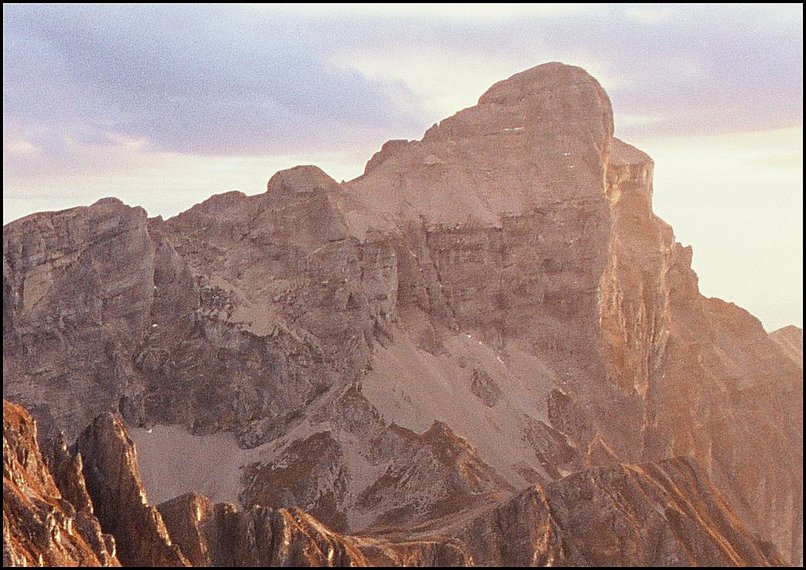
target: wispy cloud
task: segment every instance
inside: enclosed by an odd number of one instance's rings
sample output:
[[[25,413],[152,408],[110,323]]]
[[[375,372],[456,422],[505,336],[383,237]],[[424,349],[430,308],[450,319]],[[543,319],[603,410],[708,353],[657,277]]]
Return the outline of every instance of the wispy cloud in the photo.
[[[515,5],[343,6],[119,5],[4,5],[4,166],[21,175],[71,169],[88,162],[95,167],[119,167],[119,155],[136,143],[142,151],[218,155],[265,155],[342,147],[358,148],[394,136],[417,136],[434,120],[474,102],[486,87],[503,76],[555,58],[587,67],[608,89],[619,112],[646,120],[623,122],[621,134],[714,132],[785,127],[802,123],[802,8],[662,5]]]
[[[664,119],[624,129],[628,132],[676,134],[720,132],[791,127],[802,122],[802,80],[803,58],[802,5],[600,5],[571,14],[515,12],[517,17],[491,19],[483,22],[465,18],[422,18],[413,10],[390,19],[358,13],[350,23],[351,36],[340,39],[332,21],[312,19],[311,24],[332,48],[322,56],[386,79],[401,81],[420,96],[443,100],[453,84],[468,85],[474,80],[488,84],[502,77],[501,71],[517,71],[545,61],[559,60],[587,67],[608,90],[619,113],[660,116]]]
[[[394,102],[406,98],[405,87],[393,84],[377,85],[356,71],[329,66],[313,47],[314,40],[298,18],[222,6],[84,5],[80,6],[21,5],[4,8],[4,114],[37,147],[46,139],[64,141],[68,138],[88,146],[114,146],[119,138],[143,140],[154,150],[224,155],[267,153],[325,146],[417,120]]]

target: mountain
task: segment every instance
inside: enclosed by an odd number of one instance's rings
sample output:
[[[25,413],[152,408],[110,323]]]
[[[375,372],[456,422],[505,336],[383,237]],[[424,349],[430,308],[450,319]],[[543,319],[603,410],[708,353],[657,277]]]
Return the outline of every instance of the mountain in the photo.
[[[3,401],[3,566],[119,566],[114,537],[102,531],[84,482],[81,458],[71,456],[66,446],[55,446],[51,467],[46,463],[38,446],[35,422],[24,407]],[[53,474],[58,474],[61,488],[57,485]]]
[[[4,565],[161,566],[324,566],[410,565],[427,566],[505,565],[633,565],[782,565],[773,548],[750,535],[742,523],[729,512],[717,492],[687,459],[675,459],[647,465],[622,465],[583,471],[546,486],[536,485],[493,507],[466,514],[463,518],[445,521],[438,527],[376,535],[351,536],[335,533],[304,511],[256,506],[244,511],[190,492],[154,507],[149,505],[139,474],[136,451],[121,421],[108,413],[99,415],[81,434],[74,446],[56,445],[45,461],[37,443],[35,423],[24,408],[4,401]]]
[[[790,325],[771,332],[770,336],[796,364],[802,364],[803,356],[803,342],[802,329],[792,325]]]
[[[246,514],[262,508],[301,508],[336,533],[404,538],[469,524],[477,513],[497,512],[524,499],[534,504],[622,478],[641,489],[681,476],[695,495],[712,483],[743,526],[780,550],[788,560],[799,561],[802,553],[802,360],[742,308],[700,295],[691,263],[692,249],[676,242],[672,230],[652,213],[652,161],[646,154],[613,137],[613,113],[605,90],[581,68],[550,62],[491,86],[478,103],[431,127],[420,141],[387,141],[356,180],[339,184],[313,165],[275,173],[263,194],[248,196],[236,191],[218,195],[167,221],[109,197],[85,208],[35,214],[4,226],[3,314],[4,396],[28,406],[47,438],[62,430],[71,441],[102,412],[117,412],[144,441],[156,430],[168,439],[140,457],[144,474],[169,459],[160,450],[194,434],[197,448],[224,434],[234,434],[227,464],[236,474],[229,490]],[[199,475],[223,468],[200,464],[172,475],[171,488],[194,492]],[[561,549],[568,563],[598,560],[584,540]],[[221,510],[192,496],[173,509]],[[629,528],[645,523],[650,512],[642,507],[637,518],[618,519]],[[539,524],[559,524],[554,511]],[[168,484],[154,477],[153,494]],[[649,560],[636,549],[632,561]]]

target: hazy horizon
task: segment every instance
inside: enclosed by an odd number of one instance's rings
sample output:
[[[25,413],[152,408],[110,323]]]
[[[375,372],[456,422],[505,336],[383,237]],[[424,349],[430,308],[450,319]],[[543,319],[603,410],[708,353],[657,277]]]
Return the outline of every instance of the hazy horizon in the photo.
[[[515,5],[267,6],[3,5],[4,223],[35,212],[87,205],[108,195],[145,208],[151,216],[169,217],[217,193],[237,189],[249,194],[261,193],[273,172],[299,164],[315,164],[338,180],[355,178],[386,139],[419,139],[430,125],[472,104],[492,84],[522,70],[554,59],[583,67],[601,82],[613,101],[617,136],[647,152],[655,161],[655,213],[674,227],[678,241],[694,247],[694,263],[703,293],[737,303],[761,319],[768,331],[791,323],[802,327],[803,194],[802,189],[802,5]]]

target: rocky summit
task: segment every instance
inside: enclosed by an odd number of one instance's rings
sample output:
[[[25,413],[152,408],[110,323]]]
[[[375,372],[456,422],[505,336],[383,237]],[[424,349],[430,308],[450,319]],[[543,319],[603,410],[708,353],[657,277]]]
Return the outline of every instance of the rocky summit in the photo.
[[[549,62],[495,84],[472,106],[429,128],[420,141],[388,141],[369,161],[362,176],[341,185],[315,166],[300,166],[272,175],[265,194],[218,194],[167,221],[108,197],[88,207],[34,214],[3,226],[3,397],[18,403],[4,405],[4,564],[196,565],[780,565],[803,560],[803,397],[802,330],[790,326],[768,336],[757,319],[733,304],[700,295],[691,252],[652,211],[652,159],[613,136],[612,105],[598,82],[580,68]]]

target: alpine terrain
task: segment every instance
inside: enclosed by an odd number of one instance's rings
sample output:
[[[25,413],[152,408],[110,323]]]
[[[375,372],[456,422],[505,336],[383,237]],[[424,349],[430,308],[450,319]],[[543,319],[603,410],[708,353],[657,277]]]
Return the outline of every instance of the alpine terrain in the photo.
[[[87,207],[33,214],[3,227],[4,565],[763,565],[801,564],[803,527],[803,331],[792,326],[768,335],[755,317],[735,305],[700,295],[691,252],[652,211],[653,162],[645,153],[613,137],[613,114],[608,96],[595,79],[578,67],[549,62],[494,84],[477,102],[427,130],[421,141],[389,140],[369,161],[362,176],[340,185],[314,165],[274,173],[264,194],[219,194],[166,221],[109,197]]]

